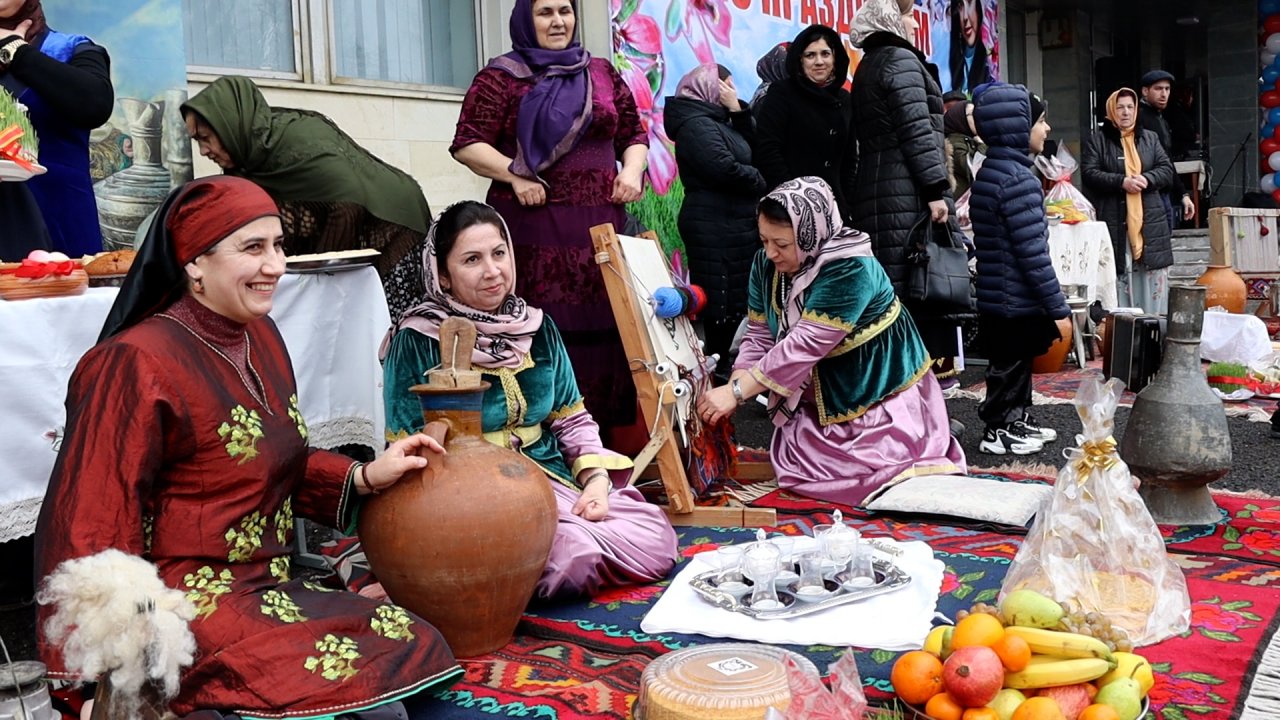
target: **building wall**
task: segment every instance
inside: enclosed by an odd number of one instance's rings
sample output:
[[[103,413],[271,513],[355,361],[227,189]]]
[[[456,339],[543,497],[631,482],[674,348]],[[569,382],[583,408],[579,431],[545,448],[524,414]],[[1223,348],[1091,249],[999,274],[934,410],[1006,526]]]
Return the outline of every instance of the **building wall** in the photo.
[[[1208,17],[1209,147],[1214,186],[1222,184],[1214,205],[1233,205],[1239,202],[1242,192],[1256,190],[1259,178],[1258,133],[1260,118],[1258,107],[1258,87],[1259,65],[1257,34],[1259,25],[1256,3],[1251,0],[1216,0],[1205,8],[1204,15]],[[1247,135],[1251,139],[1244,143],[1245,150],[1232,168],[1228,168]]]
[[[461,107],[462,94],[412,92],[262,79],[255,80],[272,106],[303,108],[323,113],[366,149],[386,162],[406,171],[418,181],[435,213],[451,203],[465,199],[483,200],[490,181],[475,176],[448,153]],[[508,21],[515,0],[485,0],[479,24],[485,56],[499,55],[510,47]],[[580,3],[579,26],[584,45],[596,57],[609,57],[610,28],[607,10],[603,2]],[[202,157],[193,143],[195,177],[220,173],[219,167]],[[189,75],[189,93],[193,95],[215,78],[203,75]]]

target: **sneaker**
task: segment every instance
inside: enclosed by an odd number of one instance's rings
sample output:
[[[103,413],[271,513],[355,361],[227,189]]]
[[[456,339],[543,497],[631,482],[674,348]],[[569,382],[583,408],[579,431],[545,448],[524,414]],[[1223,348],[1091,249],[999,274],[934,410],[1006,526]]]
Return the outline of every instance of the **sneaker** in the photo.
[[[1038,440],[1042,443],[1056,442],[1057,434],[1054,429],[1041,426],[1029,413],[1025,413],[1022,419],[1013,423],[1013,427],[1020,432],[1020,434],[1028,438]]]
[[[1032,454],[1043,450],[1043,443],[1039,440],[1021,434],[1014,423],[1006,428],[996,428],[988,427],[979,446],[979,451],[987,454],[1002,455],[1008,454],[1021,455]]]

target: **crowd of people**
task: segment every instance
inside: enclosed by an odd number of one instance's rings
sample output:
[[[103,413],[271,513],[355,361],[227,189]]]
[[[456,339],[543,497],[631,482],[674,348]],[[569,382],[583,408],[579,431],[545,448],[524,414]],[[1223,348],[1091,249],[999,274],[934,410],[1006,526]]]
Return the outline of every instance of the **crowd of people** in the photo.
[[[412,177],[369,154],[325,116],[271,105],[246,77],[219,78],[181,107],[192,140],[225,174],[178,186],[160,208],[96,346],[80,360],[68,388],[66,430],[37,529],[37,577],[65,562],[112,548],[145,557],[196,605],[196,657],[170,707],[178,714],[377,714],[423,690],[447,686],[462,672],[440,634],[425,620],[390,604],[380,592],[336,593],[289,575],[287,554],[295,516],[350,529],[363,500],[440,457],[409,388],[441,361],[440,324],[456,316],[476,324],[472,363],[488,380],[481,417],[485,438],[535,460],[555,493],[559,528],[535,595],[545,599],[591,595],[608,586],[662,579],[677,562],[676,537],[668,518],[629,483],[638,436],[635,387],[587,229],[597,224],[629,227],[625,205],[642,197],[648,138],[629,87],[606,59],[592,57],[579,42],[574,0],[516,0],[510,23],[512,50],[480,69],[465,97],[450,152],[455,160],[490,182],[486,200],[455,203],[434,217]],[[955,372],[964,317],[908,294],[923,227],[959,238],[954,198],[970,195],[977,321],[987,366],[981,451],[998,455],[1039,453],[1057,434],[1032,417],[1031,361],[1052,343],[1068,307],[1049,260],[1043,193],[1032,162],[1050,134],[1046,104],[1022,86],[990,82],[977,2],[955,2],[952,93],[944,96],[936,68],[913,46],[911,0],[865,0],[849,37],[863,54],[848,91],[850,56],[836,31],[814,24],[771,50],[758,64],[763,90],[744,103],[729,69],[709,63],[691,69],[666,100],[665,122],[687,192],[678,217],[692,281],[706,290],[705,353],[721,358],[695,407],[705,424],[726,423],[746,401],[762,395],[773,430],[769,453],[780,486],[816,499],[857,506],[874,491],[917,475],[965,474],[967,463],[941,385]],[[289,354],[269,314],[287,243],[295,253],[375,247],[394,323],[381,350],[389,447],[368,464],[308,446]],[[1127,293],[1144,307],[1159,312],[1166,298],[1171,219],[1189,214],[1159,129],[1170,78],[1157,73],[1137,92],[1119,89],[1106,102],[1109,123],[1086,142],[1082,176],[1111,232]],[[325,635],[342,636],[361,662],[343,683],[322,682],[301,657]],[[91,79],[107,54],[87,39],[72,39],[55,59]],[[26,49],[14,54],[5,87],[42,61]],[[0,17],[0,49],[37,20]],[[45,642],[41,653],[54,675],[67,672],[60,648]],[[378,629],[391,613],[412,640]],[[67,87],[48,85],[50,108]],[[35,73],[28,92],[47,92]],[[15,207],[32,199],[0,196]]]

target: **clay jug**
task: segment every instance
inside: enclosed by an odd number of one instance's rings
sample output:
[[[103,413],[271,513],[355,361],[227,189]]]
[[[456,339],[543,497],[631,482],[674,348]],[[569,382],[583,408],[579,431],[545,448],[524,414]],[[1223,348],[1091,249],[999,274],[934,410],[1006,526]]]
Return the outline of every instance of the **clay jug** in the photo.
[[[1196,284],[1205,286],[1207,290],[1205,297],[1206,308],[1221,306],[1225,308],[1230,312],[1239,314],[1244,312],[1247,295],[1247,287],[1244,281],[1231,266],[1217,265],[1209,265],[1206,270],[1197,280]]]
[[[440,631],[457,657],[475,657],[507,645],[544,569],[557,527],[557,507],[549,479],[535,463],[515,451],[492,444],[482,438],[481,413],[486,383],[479,383],[478,374],[467,369],[458,374],[449,368],[429,372],[430,384],[411,387],[422,403],[425,433],[442,442],[446,455],[428,454],[429,464],[420,474],[404,478],[376,496],[367,496],[359,521],[359,533],[371,568],[394,602],[428,620]],[[448,387],[454,379],[472,375],[477,387]],[[441,328],[442,350],[446,345],[446,328]],[[472,326],[469,343],[461,346],[471,348],[475,335]]]
[[[1073,329],[1071,317],[1057,319],[1056,323],[1060,336],[1043,354],[1034,359],[1032,367],[1033,373],[1040,374],[1055,373],[1062,369],[1066,356],[1072,347]]]

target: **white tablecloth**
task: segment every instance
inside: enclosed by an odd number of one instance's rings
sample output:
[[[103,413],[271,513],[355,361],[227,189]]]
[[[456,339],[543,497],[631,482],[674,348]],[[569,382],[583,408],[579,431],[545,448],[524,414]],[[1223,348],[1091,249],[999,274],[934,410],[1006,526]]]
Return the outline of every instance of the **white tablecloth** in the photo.
[[[70,376],[80,357],[93,345],[118,292],[116,288],[93,288],[77,297],[0,301],[0,389],[3,393],[3,430],[0,434],[0,543],[32,533],[60,441],[65,417],[65,395]],[[311,444],[322,448],[355,443],[382,451],[385,419],[381,393],[383,378],[376,351],[390,320],[381,281],[373,267],[364,266],[345,272],[284,276],[279,284],[272,312],[290,353],[298,383],[300,408],[309,427]]]
[[[1105,308],[1112,309],[1118,306],[1118,295],[1114,253],[1107,225],[1102,222],[1084,222],[1076,224],[1066,224],[1050,225],[1049,244],[1052,263],[1061,285],[1087,285],[1085,297],[1091,302],[1098,299]]]

